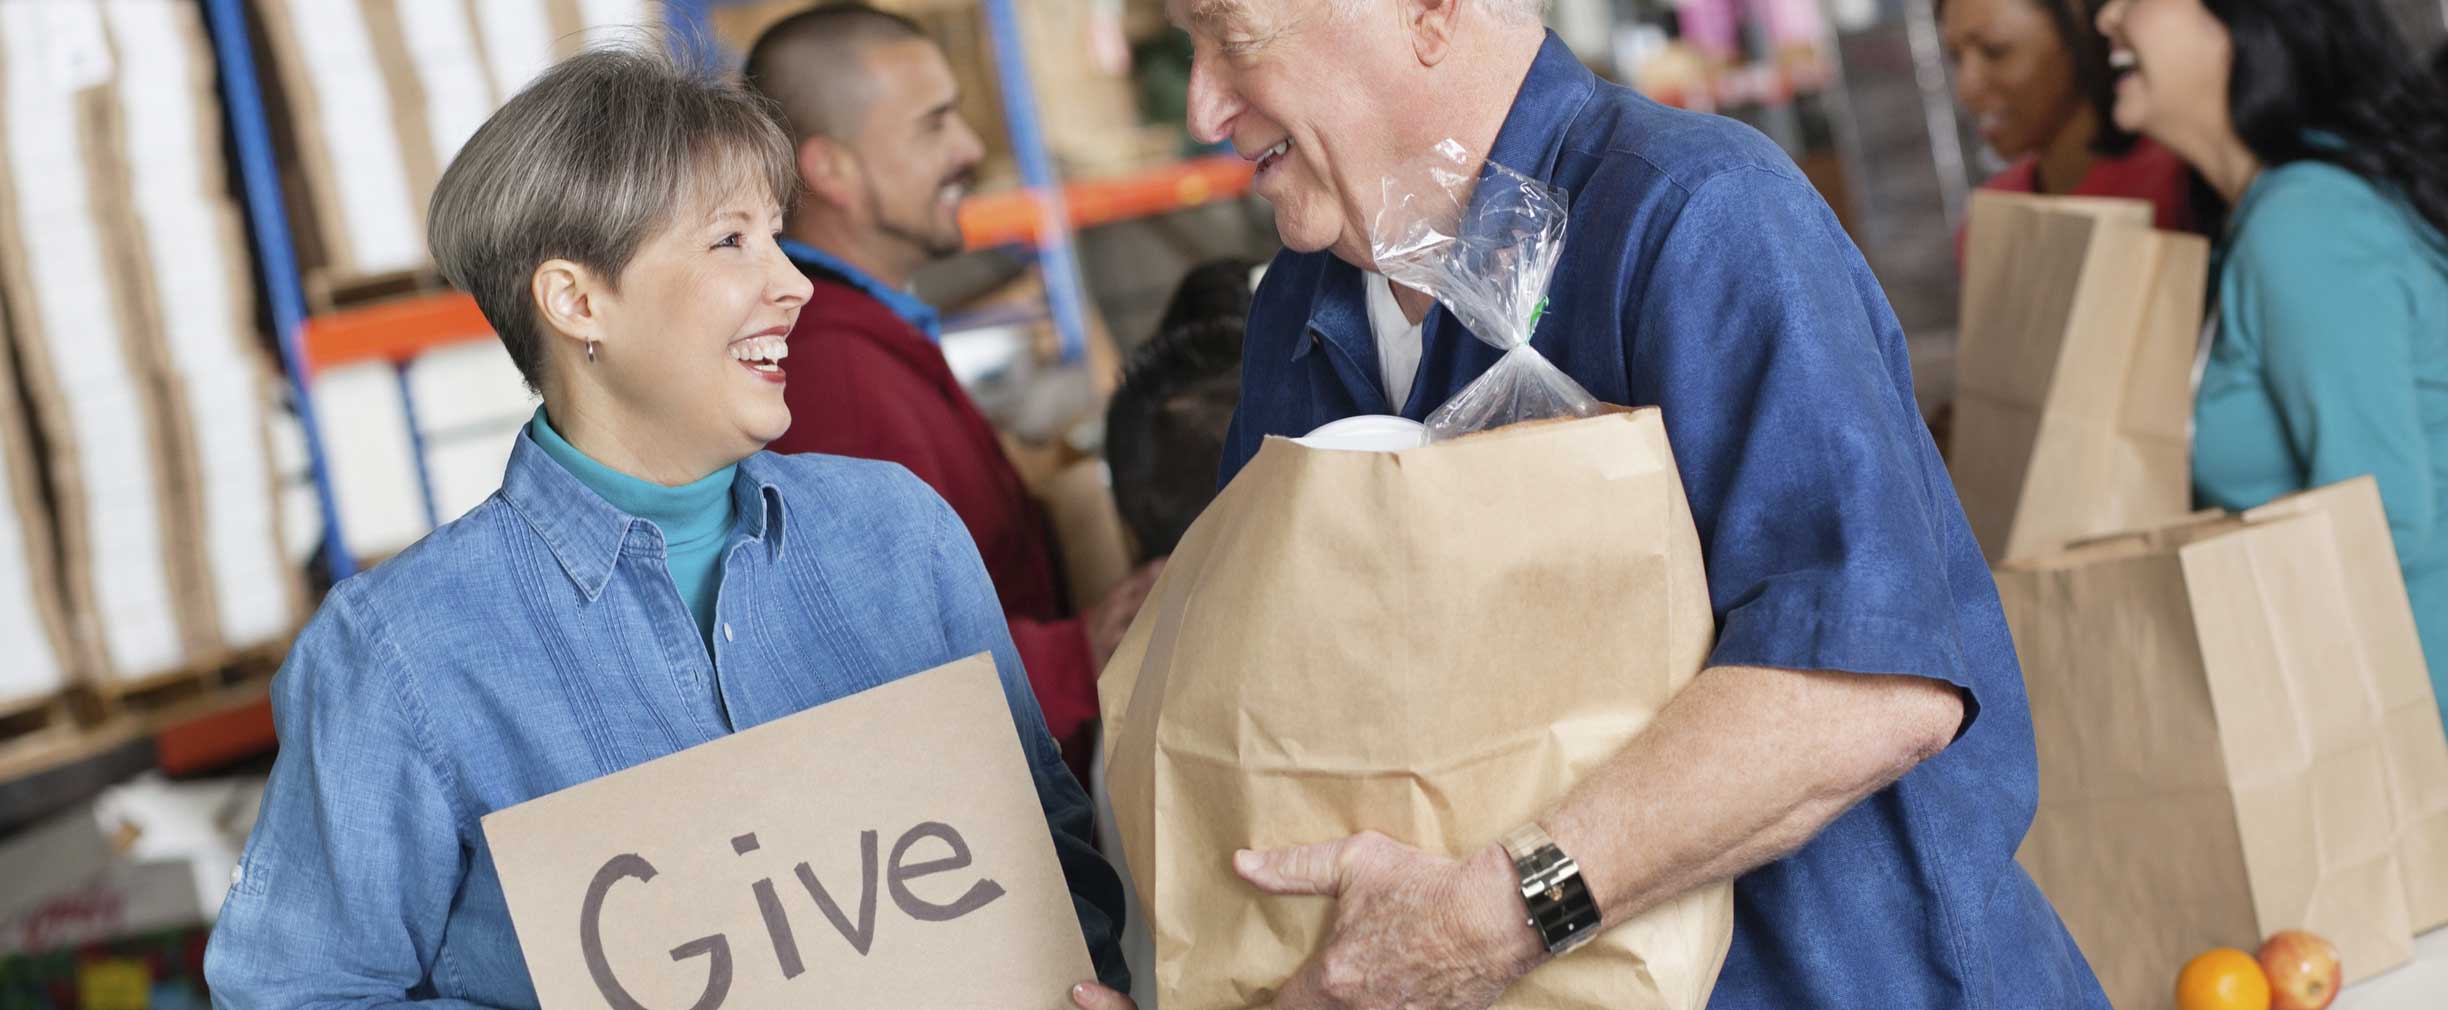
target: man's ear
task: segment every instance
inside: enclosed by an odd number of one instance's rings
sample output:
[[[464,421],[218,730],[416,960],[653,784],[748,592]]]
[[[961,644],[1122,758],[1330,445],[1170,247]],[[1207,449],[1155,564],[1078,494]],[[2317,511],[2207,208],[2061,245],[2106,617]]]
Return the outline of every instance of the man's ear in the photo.
[[[797,170],[803,185],[817,201],[832,207],[847,209],[856,205],[860,191],[859,166],[846,146],[829,137],[814,134],[801,142],[796,153]]]
[[[1462,7],[1469,5],[1485,6],[1489,0],[1398,0],[1397,6],[1402,19],[1402,27],[1410,41],[1416,57],[1425,68],[1437,66],[1450,54]]]
[[[603,315],[603,299],[608,293],[595,272],[580,264],[566,259],[553,259],[541,264],[531,276],[530,289],[542,333],[550,340],[573,340],[582,343],[602,343],[610,337]]]

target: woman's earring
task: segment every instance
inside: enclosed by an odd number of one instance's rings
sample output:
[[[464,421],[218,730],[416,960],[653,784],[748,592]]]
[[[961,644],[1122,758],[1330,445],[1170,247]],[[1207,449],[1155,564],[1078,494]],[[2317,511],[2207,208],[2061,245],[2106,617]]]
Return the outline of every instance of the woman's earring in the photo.
[[[596,343],[590,340],[586,344],[586,348],[587,358],[590,364],[596,362]]]

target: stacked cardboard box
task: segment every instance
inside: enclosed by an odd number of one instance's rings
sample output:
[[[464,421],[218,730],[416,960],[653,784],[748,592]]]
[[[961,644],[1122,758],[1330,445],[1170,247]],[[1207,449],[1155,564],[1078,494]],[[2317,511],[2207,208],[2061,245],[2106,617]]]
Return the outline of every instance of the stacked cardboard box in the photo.
[[[57,596],[65,601],[65,663],[107,694],[219,663],[231,650],[275,642],[293,630],[301,604],[294,570],[279,557],[263,419],[265,382],[244,247],[224,175],[210,52],[194,5],[173,0],[102,0],[90,3],[0,4],[0,112],[9,163],[0,185],[0,293],[5,295],[15,356],[57,528]]]
[[[0,640],[11,643],[7,660],[0,663],[0,712],[16,710],[54,694],[67,685],[69,674],[66,658],[68,636],[57,594],[50,516],[41,492],[30,439],[10,391],[17,388],[5,337],[0,339],[0,399],[11,399],[0,407]]]
[[[210,588],[198,605],[209,608],[218,647],[238,650],[274,642],[295,629],[303,603],[296,571],[280,555],[265,423],[269,375],[254,319],[254,296],[238,209],[228,197],[211,52],[195,5],[174,0],[105,0],[108,30],[118,55],[115,94],[128,184],[121,204],[139,255],[125,264],[134,278],[149,381],[164,409],[165,441],[180,466],[179,479],[191,489],[196,541],[177,555],[202,568],[188,577]]]
[[[111,226],[125,170],[110,87],[116,68],[99,4],[0,4],[0,120],[4,120],[8,163],[0,199],[0,287],[5,289],[22,386],[40,432],[58,524],[75,664],[97,679],[142,678],[177,668],[202,641],[208,622],[190,605],[202,596],[171,560],[173,547],[192,540],[190,499],[163,444],[164,408],[149,382],[142,313],[127,266],[133,252],[127,233]]]
[[[425,270],[424,225],[426,203],[441,173],[464,141],[502,101],[556,60],[620,27],[655,23],[660,9],[642,0],[256,0],[252,5],[265,34],[276,135],[283,149],[295,238],[313,289],[325,296],[363,280]]]
[[[423,463],[432,490],[436,516],[446,522],[479,505],[501,485],[511,448],[540,401],[525,385],[503,346],[495,339],[429,351],[408,366],[407,388],[414,399]]]

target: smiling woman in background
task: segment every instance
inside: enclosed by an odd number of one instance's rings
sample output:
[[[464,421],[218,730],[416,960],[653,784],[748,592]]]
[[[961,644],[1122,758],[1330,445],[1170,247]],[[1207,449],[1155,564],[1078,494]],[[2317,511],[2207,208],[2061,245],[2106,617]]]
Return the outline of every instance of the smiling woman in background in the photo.
[[[1981,136],[1996,154],[2012,163],[1982,188],[2023,193],[2134,198],[2152,202],[2158,228],[2191,232],[2198,228],[2192,175],[2182,160],[2158,144],[2117,127],[2110,117],[2115,96],[2106,40],[2093,29],[2090,14],[2099,0],[1934,0],[1961,104],[1977,118]]]
[[[2118,125],[2150,135],[2189,162],[2232,208],[2219,248],[2215,335],[2196,401],[2195,492],[2200,504],[2243,510],[2296,491],[2370,473],[2377,480],[2439,697],[2448,701],[2448,90],[2448,52],[2427,70],[2413,63],[2374,0],[2115,0],[2103,10],[2099,26],[2115,43]]]
[[[783,341],[812,288],[775,242],[798,184],[788,140],[761,100],[647,47],[592,49],[549,70],[477,130],[442,177],[431,204],[429,242],[440,270],[473,298],[544,405],[513,446],[501,491],[384,564],[333,588],[273,683],[280,755],[205,962],[216,1008],[536,1007],[537,1003],[479,820],[486,814],[973,654],[992,654],[1088,946],[1105,981],[1127,987],[1116,944],[1120,884],[1091,846],[1089,805],[1048,737],[978,553],[951,508],[903,468],[885,463],[760,451],[789,425]],[[844,767],[790,769],[778,778],[876,774],[844,757]]]

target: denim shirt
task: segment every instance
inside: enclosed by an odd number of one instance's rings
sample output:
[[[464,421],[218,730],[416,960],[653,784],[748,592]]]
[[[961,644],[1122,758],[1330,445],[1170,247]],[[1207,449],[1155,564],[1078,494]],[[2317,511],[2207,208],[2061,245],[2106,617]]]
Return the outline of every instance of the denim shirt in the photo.
[[[739,517],[723,556],[711,654],[665,570],[661,531],[598,498],[522,432],[498,494],[389,561],[334,588],[274,680],[273,703],[282,751],[207,952],[205,973],[216,1007],[234,1010],[395,1006],[530,1008],[538,1006],[479,820],[483,815],[982,651],[994,657],[1089,949],[1104,981],[1127,987],[1117,942],[1121,900],[1117,878],[1092,847],[1091,808],[1048,737],[985,571],[957,516],[921,482],[897,465],[833,457],[760,453],[741,462],[731,491]],[[869,774],[851,761],[809,775]]]
[[[2035,813],[2038,790],[2034,736],[2018,665],[1990,574],[1914,403],[1904,335],[1870,270],[1821,198],[1780,148],[1736,121],[1666,108],[1595,77],[1551,33],[1524,80],[1490,154],[1493,160],[1567,191],[1571,216],[1534,346],[1605,402],[1660,406],[1704,551],[1718,636],[1710,665],[1916,676],[1955,685],[1966,701],[1962,733],[1946,750],[1841,816],[1796,852],[1735,881],[1736,931],[1711,1007],[2105,1008],[2105,999],[2078,949],[2013,856]],[[1267,272],[1248,319],[1243,396],[1224,455],[1227,480],[1273,435],[1299,435],[1324,422],[1366,412],[1422,418],[1484,372],[1499,357],[1441,307],[1428,316],[1417,377],[1406,403],[1387,401],[1357,269],[1329,255],[1283,253]]]

